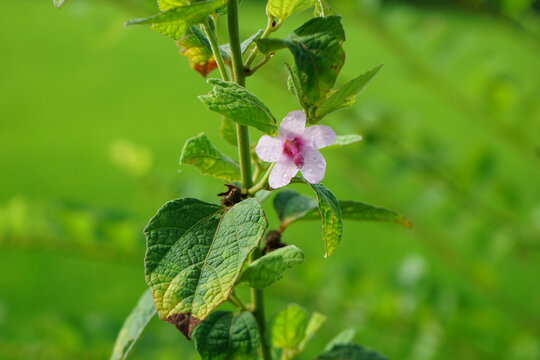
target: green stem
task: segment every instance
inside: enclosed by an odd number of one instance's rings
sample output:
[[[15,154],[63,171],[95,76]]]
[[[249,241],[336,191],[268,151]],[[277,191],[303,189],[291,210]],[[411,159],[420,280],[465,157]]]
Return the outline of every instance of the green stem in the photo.
[[[245,86],[245,68],[243,64],[240,42],[238,15],[238,7],[237,0],[229,0],[227,4],[228,28],[232,62],[233,69],[234,81],[241,86]],[[248,127],[237,124],[237,138],[241,172],[242,187],[243,191],[247,193],[248,189],[252,187],[251,160],[250,155],[249,136]],[[262,360],[272,360],[270,348],[266,334],[266,325],[264,307],[264,295],[262,290],[252,289],[252,312],[258,325],[261,342],[261,350]],[[250,256],[250,262],[260,256],[260,251],[257,247]]]
[[[272,360],[271,350],[266,334],[266,324],[264,306],[264,293],[262,289],[251,288],[252,308],[252,312],[255,319],[258,325],[260,336],[261,344],[262,360]],[[250,263],[260,257],[260,249],[257,248],[251,253],[250,258]]]
[[[275,164],[273,162],[267,170],[262,179],[256,184],[248,190],[248,194],[253,195],[257,192],[264,189],[268,186],[268,180],[271,172]]]
[[[224,81],[229,81],[230,79],[223,58],[220,51],[218,42],[216,36],[209,23],[207,19],[203,26],[204,30],[209,40],[214,57],[220,73]]]
[[[274,21],[275,19],[269,16],[267,26],[261,37],[261,39],[265,39],[281,25],[281,20],[277,23],[276,23],[274,27]],[[251,52],[247,59],[245,63],[245,68],[249,68],[251,64],[254,60],[256,57],[259,51],[258,47],[255,47]]]
[[[229,297],[229,301],[234,305],[236,306],[239,311],[248,311],[248,309],[244,302],[243,301],[233,289]]]

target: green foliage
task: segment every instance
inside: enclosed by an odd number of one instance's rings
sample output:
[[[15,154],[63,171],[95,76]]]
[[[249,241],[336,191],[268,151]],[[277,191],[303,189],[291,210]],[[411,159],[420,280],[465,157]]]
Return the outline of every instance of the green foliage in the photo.
[[[181,39],[192,24],[193,25],[203,23],[207,20],[208,16],[213,13],[225,4],[227,0],[213,0],[201,1],[190,3],[186,1],[165,1],[161,0],[159,4],[161,12],[150,17],[145,18],[133,19],[127,22],[125,26],[137,24],[152,24],[152,29],[164,35],[176,40]]]
[[[126,319],[117,337],[110,360],[123,360],[127,359],[136,344],[140,338],[143,332],[151,320],[157,313],[153,302],[150,289],[149,289],[143,293],[137,304]]]
[[[352,328],[349,328],[344,330],[335,336],[326,346],[324,350],[325,351],[329,351],[337,345],[341,345],[348,344],[352,343],[356,334],[356,330]]]
[[[252,126],[268,134],[274,134],[277,130],[276,121],[267,106],[254,95],[243,87],[235,83],[216,79],[209,79],[208,83],[214,87],[208,95],[202,96],[198,96],[200,100],[207,105],[210,110],[217,112],[242,125]]]
[[[258,244],[267,226],[267,222],[260,204],[254,199],[247,199],[228,209],[194,199],[187,198],[171,201],[165,204],[151,220],[145,229],[147,240],[147,252],[145,258],[146,279],[152,290],[154,301],[160,318],[173,324],[188,338],[195,327],[208,316],[212,310],[227,299],[249,254]]]
[[[230,144],[234,146],[237,146],[237,133],[236,126],[235,122],[231,120],[224,116],[221,123],[220,129],[219,131],[222,138]]]
[[[254,288],[264,288],[279,280],[283,277],[284,272],[293,266],[304,262],[304,254],[302,250],[292,244],[275,250],[250,263],[246,269],[241,275],[240,282]]]
[[[281,226],[284,227],[296,220],[301,218],[309,212],[317,207],[318,203],[316,199],[302,195],[296,191],[288,190],[283,190],[274,197],[273,203],[276,214],[281,222]]]
[[[317,357],[317,360],[389,360],[377,352],[373,350],[369,350],[359,345],[353,344],[338,344],[331,349],[325,351]]]
[[[196,348],[203,360],[227,360],[231,359],[246,360],[256,359],[259,343],[259,333],[257,325],[252,314],[248,312],[234,313],[226,311],[216,311],[200,324],[193,334]]]
[[[349,135],[338,135],[334,144],[326,148],[339,147],[349,145],[363,140],[363,136],[355,134],[351,134]]]
[[[59,8],[63,6],[65,4],[66,0],[53,0],[53,3],[55,7]]]
[[[282,22],[287,18],[291,16],[301,12],[315,5],[316,0],[268,0],[267,6],[266,10],[268,17],[278,19]]]
[[[316,194],[318,199],[318,205],[320,214],[322,221],[322,232],[325,245],[325,257],[330,256],[335,250],[341,240],[343,229],[343,224],[340,206],[336,198],[324,185],[319,183],[320,184],[308,184],[312,187]]]
[[[277,348],[281,348],[285,351],[295,350],[303,339],[307,325],[307,314],[306,310],[299,306],[294,304],[290,304],[279,312],[275,317],[273,321],[271,333],[272,345]]]
[[[216,62],[207,39],[204,36],[199,30],[193,26],[188,29],[183,37],[177,41],[177,45],[181,47],[180,53],[187,58],[193,70],[198,72],[205,77],[213,70],[217,67]]]
[[[326,99],[327,94],[331,90],[344,63],[345,55],[342,44],[346,40],[339,16],[329,16],[312,19],[294,31],[284,39],[262,39],[257,41],[260,50],[264,53],[272,53],[280,49],[287,48],[291,51],[295,59],[296,67],[296,76],[292,84],[300,85],[296,89],[297,96],[311,122],[316,121],[315,111]]]
[[[383,65],[381,64],[350,81],[338,90],[329,95],[325,102],[320,105],[315,112],[317,119],[321,119],[328,114],[348,107],[354,104],[356,94],[363,90],[382,67]]]
[[[219,152],[213,145],[205,134],[201,134],[187,140],[182,151],[180,159],[180,165],[189,164],[193,165],[199,169],[201,173],[223,179],[229,181],[240,181],[240,169],[237,163],[228,157]]]
[[[308,342],[312,340],[316,333],[322,326],[326,320],[326,316],[316,312],[314,312],[310,318],[306,327],[304,337],[298,346],[299,352],[302,352],[308,343]]]

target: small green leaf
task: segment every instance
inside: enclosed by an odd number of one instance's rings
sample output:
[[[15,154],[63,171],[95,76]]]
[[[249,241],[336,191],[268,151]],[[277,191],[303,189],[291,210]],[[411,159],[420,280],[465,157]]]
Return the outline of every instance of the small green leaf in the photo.
[[[413,226],[411,222],[403,216],[389,209],[378,207],[364,203],[355,201],[339,201],[339,205],[341,209],[342,217],[344,219],[362,221],[368,221],[391,222],[409,227]],[[305,214],[304,219],[308,220],[318,218],[318,210],[316,209]]]
[[[212,52],[201,39],[202,38],[196,34],[202,34],[196,28],[192,26],[181,39],[176,42],[181,49],[180,54],[186,57],[188,60],[192,69],[198,72],[204,77],[205,77],[213,70],[217,68],[216,62]]]
[[[331,90],[344,63],[345,55],[342,45],[345,40],[344,31],[338,16],[328,16],[328,17],[312,19],[294,31],[284,39],[262,39],[257,41],[259,49],[264,53],[271,53],[283,48],[288,48],[294,56],[302,93],[301,102],[316,108],[326,100],[327,93]],[[310,111],[306,110],[309,116]]]
[[[238,203],[230,209],[189,198],[167,202],[150,221],[145,230],[147,241],[147,249],[145,257],[145,268],[146,280],[152,290],[152,295],[160,318],[174,325],[189,339],[194,328],[209,315],[211,311],[227,299],[238,278],[249,253],[257,246],[267,227],[267,222],[261,205],[253,198]]]
[[[152,29],[164,35],[172,38],[176,40],[181,39],[191,25],[203,23],[208,17],[211,14],[221,7],[226,4],[226,0],[208,0],[190,3],[185,1],[159,1],[161,12],[149,17],[129,20],[125,25],[127,26],[137,24],[153,24]]]
[[[202,96],[198,96],[200,100],[207,105],[210,110],[220,113],[233,121],[242,125],[252,126],[268,134],[274,134],[277,130],[276,121],[267,106],[254,95],[243,87],[235,83],[216,79],[209,79],[208,83],[214,87],[208,95]]]
[[[353,97],[366,87],[371,80],[378,72],[382,68],[383,64],[381,64],[350,81],[341,88],[328,97],[325,102],[320,105],[316,112],[317,117],[320,119],[328,114],[346,107],[351,106],[346,102],[352,97]]]
[[[353,344],[343,344],[341,345],[335,345],[332,349],[325,351],[317,357],[317,360],[389,360],[387,358],[377,352],[373,350],[369,350],[359,345]]]
[[[240,170],[238,164],[228,157],[219,152],[213,145],[205,134],[201,134],[187,140],[184,146],[180,159],[180,165],[191,164],[198,168],[201,173],[204,174],[209,175],[229,181],[237,181],[241,179]]]
[[[260,28],[257,32],[241,43],[241,50],[242,54],[246,54],[245,53],[254,42],[258,39],[259,39],[263,32]],[[224,55],[225,53],[225,59],[230,60],[232,56],[231,54],[230,45],[231,44],[227,43],[220,46],[220,50]]]
[[[316,2],[314,10],[314,16],[324,17],[327,16],[331,15],[335,15],[336,13],[328,4],[327,0],[316,0]]]
[[[230,144],[234,146],[237,146],[237,131],[235,122],[231,120],[224,116],[223,116],[220,128],[220,134],[222,138]]]
[[[282,21],[291,16],[301,12],[315,5],[316,0],[268,0],[266,11],[268,17],[273,18],[279,19]]]
[[[285,63],[285,66],[287,70],[288,74],[287,84],[289,92],[293,94],[297,99],[299,105],[303,108],[309,107],[303,103],[303,96],[301,84],[297,74],[296,65],[294,70],[289,64]]]
[[[317,208],[318,203],[316,199],[302,195],[296,191],[288,190],[284,190],[275,195],[273,202],[274,208],[283,228],[294,221],[301,218],[313,210]]]
[[[291,350],[296,348],[302,340],[304,336],[307,324],[307,313],[303,308],[295,304],[291,304],[279,312],[274,319],[271,333],[272,345],[277,348],[281,348],[285,350]]]
[[[137,304],[126,319],[117,337],[110,360],[122,360],[127,359],[136,344],[140,338],[143,332],[151,320],[156,314],[157,312],[154,306],[150,289],[147,289],[139,299]]]
[[[323,239],[325,243],[325,257],[330,256],[335,250],[341,240],[343,229],[343,221],[342,221],[340,205],[334,195],[322,184],[309,184],[317,194],[319,206],[319,212],[322,219],[322,227]]]
[[[193,335],[196,348],[203,360],[217,360],[242,359],[249,360],[256,359],[259,343],[259,333],[257,325],[252,314],[248,312],[236,313],[225,311],[216,311],[209,316],[195,331]]]
[[[65,4],[66,0],[53,0],[53,3],[55,7],[59,8],[63,6]]]
[[[324,351],[328,351],[332,349],[334,346],[339,345],[349,344],[352,343],[356,334],[356,330],[352,328],[351,328],[344,330],[335,336],[326,346],[324,350]]]
[[[297,247],[293,245],[290,245],[285,247],[275,250],[267,254],[253,262],[248,266],[240,278],[240,282],[245,284],[253,288],[264,288],[279,280],[283,277],[283,273],[294,265],[299,264],[304,262],[304,253]]]
[[[330,146],[335,146],[337,147],[349,145],[363,140],[363,136],[355,134],[351,134],[349,135],[337,135],[335,143]]]
[[[320,329],[326,320],[326,316],[316,312],[314,312],[309,320],[306,328],[304,337],[302,341],[298,347],[299,351],[302,352],[309,341],[314,337],[316,332]]]

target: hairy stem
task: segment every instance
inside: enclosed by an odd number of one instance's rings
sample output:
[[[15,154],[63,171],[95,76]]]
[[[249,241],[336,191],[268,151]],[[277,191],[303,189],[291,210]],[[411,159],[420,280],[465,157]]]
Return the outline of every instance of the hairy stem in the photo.
[[[240,41],[238,18],[238,7],[237,0],[229,0],[227,4],[228,29],[234,80],[238,84],[245,87],[245,68],[243,62]],[[251,161],[250,153],[249,136],[248,127],[237,124],[237,138],[239,155],[241,172],[242,187],[245,194],[252,186]],[[267,339],[265,326],[266,326],[264,307],[264,295],[262,290],[252,289],[252,312],[257,323],[259,330],[261,342],[261,350],[262,360],[272,360],[270,348]],[[260,251],[257,247],[250,256],[250,262],[260,256]]]
[[[223,58],[219,49],[219,45],[216,36],[210,25],[208,19],[203,26],[205,32],[209,40],[211,46],[212,52],[216,61],[217,66],[221,76],[222,76],[223,80],[228,81],[230,80]]]

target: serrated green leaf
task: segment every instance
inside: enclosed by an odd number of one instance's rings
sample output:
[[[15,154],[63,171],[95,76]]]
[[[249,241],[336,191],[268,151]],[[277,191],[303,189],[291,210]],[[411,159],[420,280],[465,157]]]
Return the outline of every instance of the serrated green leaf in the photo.
[[[352,343],[356,334],[356,330],[352,328],[349,328],[344,330],[335,336],[326,346],[324,350],[324,351],[328,351],[330,350],[337,345],[341,345],[348,344]]]
[[[316,333],[322,326],[326,320],[326,316],[316,312],[314,312],[310,318],[306,327],[304,337],[302,341],[298,347],[299,352],[302,352],[309,341],[314,337]]]
[[[246,199],[229,209],[195,199],[187,198],[167,202],[150,221],[145,230],[147,241],[147,249],[145,257],[145,267],[146,281],[150,285],[155,305],[161,319],[173,324],[189,339],[192,330],[209,315],[214,308],[226,301],[250,252],[257,246],[267,227],[267,222],[262,208],[256,199]]]
[[[250,264],[242,274],[240,279],[240,283],[243,283],[253,288],[258,288],[260,289],[270,285],[283,277],[283,273],[294,265],[299,264],[304,262],[304,254],[301,249],[293,245],[291,245],[277,249],[263,256]]]
[[[129,20],[125,25],[127,26],[137,24],[152,24],[152,29],[163,35],[170,37],[175,40],[181,39],[192,24],[193,25],[203,23],[208,17],[211,14],[221,7],[226,4],[226,0],[208,0],[204,1],[199,1],[191,3],[184,1],[159,1],[161,12],[149,17]]]
[[[256,359],[259,343],[259,333],[257,325],[252,314],[248,312],[236,313],[225,311],[216,311],[200,324],[193,334],[196,348],[203,360],[230,360],[228,359],[249,360]]]
[[[307,312],[301,307],[292,303],[279,312],[274,318],[272,327],[271,336],[273,347],[280,348],[286,350],[295,349],[302,340],[304,336],[307,324]]]
[[[350,99],[364,89],[371,80],[378,72],[382,68],[383,64],[381,64],[366,72],[354,79],[350,81],[341,88],[328,97],[325,102],[320,105],[316,111],[316,114],[319,119],[335,111],[348,107],[350,102]]]
[[[241,179],[240,168],[237,163],[217,150],[213,145],[205,134],[201,134],[187,140],[182,151],[179,164],[184,165],[188,164],[196,166],[202,174],[210,175],[219,178],[229,181],[237,181]]]
[[[196,28],[192,27],[187,30],[185,34],[181,39],[176,41],[177,45],[181,48],[180,54],[186,57],[188,60],[192,69],[196,71],[205,77],[213,70],[218,67],[212,52],[203,42],[196,32],[201,33]]]
[[[282,190],[274,198],[273,203],[276,214],[281,222],[281,226],[284,227],[296,220],[301,218],[313,210],[317,208],[318,204],[316,199],[302,195],[296,191],[288,190]]]
[[[343,223],[341,215],[341,210],[338,201],[332,193],[323,185],[321,183],[317,184],[309,184],[313,189],[316,192],[318,200],[319,211],[322,221],[322,232],[325,245],[325,257],[329,256],[334,252],[342,238],[343,228]]]
[[[294,56],[302,93],[301,103],[316,107],[320,106],[326,99],[327,93],[331,90],[344,63],[345,55],[342,45],[345,40],[344,31],[338,16],[328,16],[328,17],[312,19],[294,31],[284,39],[262,39],[257,41],[259,49],[264,53],[271,53],[283,48],[288,48]]]
[[[237,131],[235,122],[231,120],[224,116],[221,123],[220,130],[220,134],[222,138],[230,144],[234,146],[237,146]]]
[[[391,222],[409,227],[413,226],[411,222],[403,216],[391,210],[385,208],[379,207],[356,201],[348,201],[339,201],[339,205],[341,209],[342,217],[344,219],[362,221],[368,221]],[[317,219],[319,214],[317,209],[315,209],[310,212],[306,213],[303,219],[307,220],[312,219]]]
[[[359,345],[353,344],[343,344],[341,345],[336,345],[331,349],[322,353],[322,354],[317,357],[317,360],[389,360],[379,353],[373,350],[369,350]]]
[[[243,87],[235,83],[216,79],[209,79],[208,83],[214,87],[208,95],[199,96],[200,100],[207,105],[210,110],[220,113],[233,121],[242,125],[252,126],[268,134],[274,134],[277,130],[276,121],[267,106],[254,95]]]
[[[315,5],[316,0],[268,0],[266,11],[268,17],[279,19],[282,21],[291,16],[301,12]]]
[[[126,319],[117,337],[110,360],[122,360],[127,359],[145,329],[157,312],[154,306],[150,289],[147,289],[139,299],[137,304]]]

